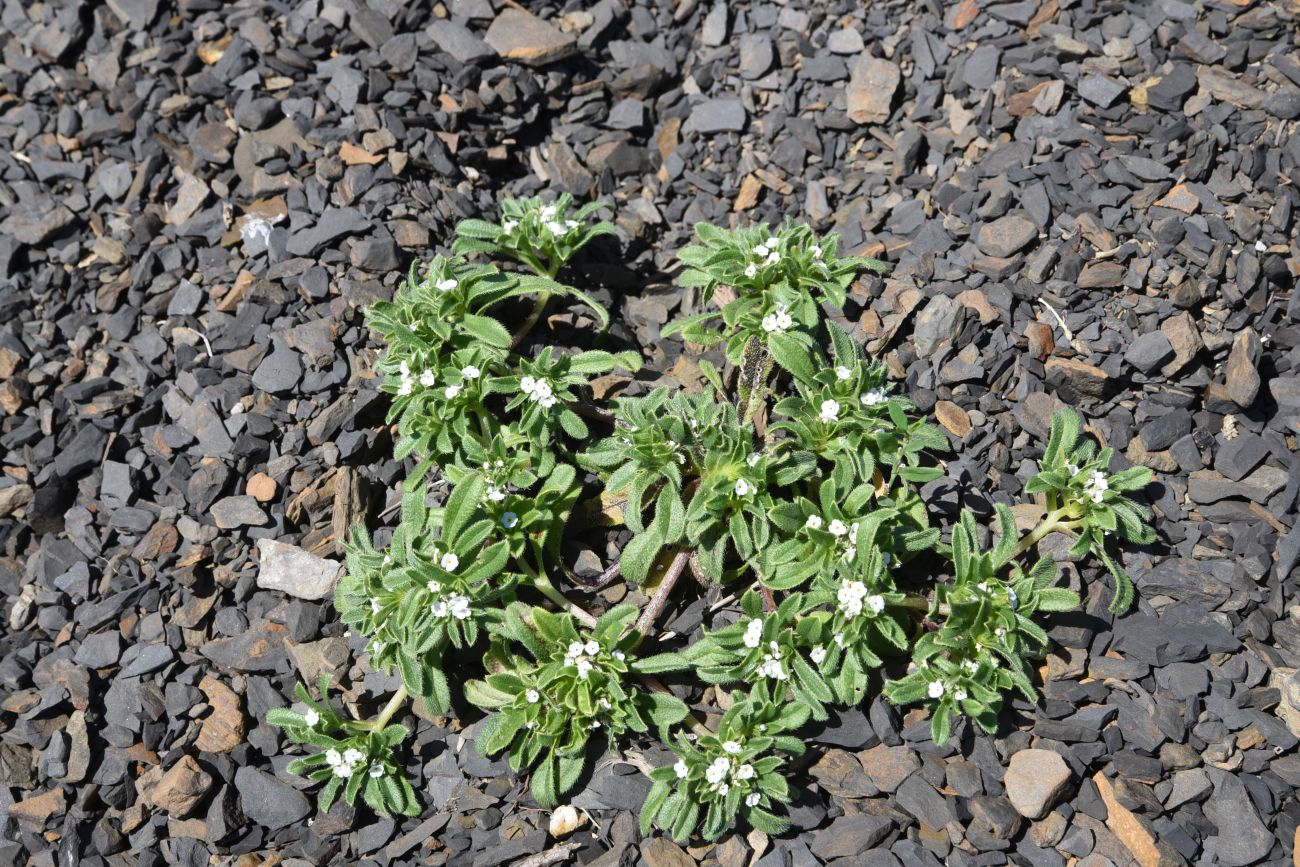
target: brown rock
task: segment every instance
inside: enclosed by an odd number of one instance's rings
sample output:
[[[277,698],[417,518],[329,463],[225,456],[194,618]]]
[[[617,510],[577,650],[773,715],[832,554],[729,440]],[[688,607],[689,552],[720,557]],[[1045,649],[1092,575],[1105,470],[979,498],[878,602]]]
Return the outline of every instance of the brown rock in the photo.
[[[0,380],[6,380],[13,375],[22,359],[18,353],[7,347],[0,347]]]
[[[576,51],[576,38],[571,34],[565,34],[546,21],[520,8],[506,7],[498,15],[486,32],[484,39],[503,58],[534,66],[541,66],[568,57]]]
[[[33,831],[40,831],[49,817],[53,815],[61,815],[65,808],[65,798],[61,789],[58,788],[27,797],[14,803],[8,810],[9,816]]]
[[[1155,206],[1176,210],[1189,215],[1193,214],[1199,209],[1200,200],[1185,184],[1181,183],[1175,186],[1163,197],[1155,202]]]
[[[939,400],[934,407],[935,417],[945,429],[959,439],[964,439],[971,429],[971,424],[966,411],[956,404],[945,400]]]
[[[1181,863],[1181,859],[1168,849],[1168,844],[1158,840],[1151,830],[1132,812],[1119,803],[1109,780],[1099,770],[1092,778],[1107,809],[1106,824],[1142,867],[1172,867]]]
[[[1025,333],[1028,341],[1028,350],[1030,354],[1041,362],[1045,361],[1054,352],[1055,346],[1052,328],[1044,322],[1033,321],[1027,324]]]
[[[1109,376],[1100,368],[1074,359],[1052,358],[1045,363],[1048,382],[1059,387],[1064,385],[1079,393],[1094,397],[1102,397],[1108,388]]]
[[[733,205],[733,212],[739,212],[749,210],[757,204],[763,186],[755,174],[748,174],[742,181],[736,198]]]
[[[961,2],[955,5],[951,14],[951,30],[962,30],[975,20],[979,12],[979,6],[976,0],[961,0]]]
[[[394,222],[393,227],[394,239],[398,245],[404,249],[423,248],[428,246],[430,237],[428,230],[417,222],[412,220],[399,220]]]
[[[863,53],[854,64],[846,93],[848,118],[858,124],[881,123],[889,119],[893,99],[902,77],[897,64]]]
[[[851,753],[838,749],[830,749],[811,769],[811,774],[825,790],[835,796],[845,798],[859,798],[870,797],[878,794],[878,788],[872,784],[859,760]]]
[[[687,852],[670,840],[663,837],[654,837],[643,841],[641,848],[641,856],[647,867],[696,867],[696,862]]]
[[[249,479],[246,485],[246,493],[260,502],[268,502],[276,496],[277,484],[271,477],[264,473],[258,472]]]
[[[1112,260],[1093,261],[1084,268],[1077,281],[1078,286],[1085,289],[1098,288],[1115,288],[1123,285],[1126,273],[1125,267],[1121,264]]]
[[[225,684],[208,674],[203,678],[199,685],[212,707],[212,713],[204,719],[195,746],[201,751],[211,753],[227,753],[243,742],[245,734],[245,720],[239,696]]]
[[[1261,382],[1256,366],[1262,350],[1261,340],[1251,329],[1245,329],[1234,339],[1225,370],[1227,392],[1232,401],[1244,409],[1252,405],[1257,397]]]
[[[34,490],[30,485],[19,484],[4,488],[0,488],[0,517],[8,517],[31,502],[34,497]]]
[[[920,766],[918,761],[907,746],[891,747],[883,744],[858,753],[857,757],[871,782],[881,791],[892,793]]]
[[[359,164],[374,165],[384,160],[383,155],[372,153],[350,142],[345,141],[340,146],[339,157],[346,165],[355,165]]]
[[[1038,227],[1025,216],[1018,214],[1009,214],[980,226],[976,239],[977,247],[987,255],[1005,258],[1009,257],[1029,245],[1038,238]]]
[[[987,296],[981,289],[969,289],[957,294],[957,299],[963,306],[973,310],[978,314],[981,324],[987,325],[999,319],[999,313],[990,303]]]
[[[1161,324],[1160,329],[1169,340],[1175,352],[1175,358],[1163,367],[1162,373],[1170,375],[1178,371],[1194,358],[1203,346],[1199,331],[1192,316],[1184,310],[1166,319]]]
[[[1031,819],[1037,819],[1045,815],[1059,800],[1064,793],[1072,777],[1072,773],[1060,754],[1050,750],[1036,749],[1023,749],[1012,755],[1004,780],[1007,796],[1012,805],[1021,815]]]
[[[175,816],[183,817],[193,810],[212,786],[213,779],[190,755],[185,755],[164,774],[151,793],[151,798],[155,806]]]

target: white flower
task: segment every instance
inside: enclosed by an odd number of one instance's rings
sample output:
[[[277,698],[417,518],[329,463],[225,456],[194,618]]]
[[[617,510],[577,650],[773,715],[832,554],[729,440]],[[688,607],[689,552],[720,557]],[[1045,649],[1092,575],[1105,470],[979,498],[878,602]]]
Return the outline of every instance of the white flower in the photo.
[[[793,324],[793,320],[789,315],[785,305],[779,305],[776,315],[777,326],[783,331],[789,329]]]
[[[863,582],[845,579],[837,592],[837,599],[841,609],[847,618],[851,619],[861,613],[864,600],[869,590]]]
[[[350,765],[354,765],[364,758],[364,754],[359,750],[355,748],[348,748],[343,754],[343,760]]]
[[[827,652],[824,646],[818,645],[813,648],[810,652],[810,657],[814,664],[819,664],[823,662]]]
[[[514,512],[505,512],[501,518],[501,525],[507,529],[511,529],[518,525],[519,521],[518,515]]]
[[[314,727],[319,723],[320,719],[319,713],[315,709],[309,708],[304,714],[304,719],[308,727]]]
[[[776,333],[780,331],[776,318],[774,314],[769,314],[764,316],[761,322],[761,326],[765,332],[772,333]]]
[[[587,658],[580,658],[576,660],[575,665],[579,679],[586,680],[590,671],[594,668],[593,664]]]
[[[341,764],[343,760],[342,756],[337,749],[330,749],[326,751],[326,760],[329,765],[333,766],[337,766]]]
[[[965,660],[962,664],[967,670],[973,673],[977,671],[979,666],[978,662],[974,660]]]
[[[749,263],[744,270],[745,277],[752,278],[756,276],[759,267],[753,263]]]
[[[857,539],[857,534],[860,526],[860,522],[855,522],[849,527],[849,531],[847,535],[848,540],[852,543],[856,543]]]
[[[842,366],[837,366],[835,370],[838,380],[847,380],[851,378],[852,372],[848,367]]]
[[[942,697],[945,691],[945,684],[941,681],[937,680],[935,681],[931,681],[928,686],[928,694],[930,698],[935,699]]]
[[[456,594],[449,598],[450,611],[451,615],[457,619],[462,620],[467,619],[470,615],[469,600],[465,595]]]
[[[722,749],[729,754],[739,754],[742,750],[741,744],[733,740],[728,740],[722,744]]]
[[[769,267],[780,261],[781,257],[780,253],[778,251],[772,250],[768,254],[764,264],[765,267]]]
[[[860,400],[863,405],[868,407],[877,405],[884,402],[887,398],[887,396],[884,388],[878,387],[870,390],[861,396]]]
[[[883,596],[877,594],[867,597],[865,601],[868,608],[875,614],[880,614],[884,609],[886,604]]]
[[[568,231],[574,230],[578,228],[580,224],[575,220],[570,219],[565,221],[565,226]]]
[[[712,762],[710,766],[706,769],[705,776],[708,783],[716,785],[721,782],[726,776],[730,769],[730,764],[727,759],[719,757]]]
[[[595,730],[601,727],[601,722],[598,720],[593,720],[589,725],[589,729]]]
[[[684,762],[679,760],[675,763],[674,768],[677,778],[684,779],[688,776],[689,771],[688,767]]]
[[[462,389],[462,386],[458,384],[454,384],[447,387],[444,392],[446,398],[450,400],[456,398]]]
[[[837,646],[842,647],[844,642],[844,633],[836,633],[833,635],[833,639]]]
[[[471,365],[467,365],[461,369],[462,377],[467,380],[477,379],[481,375],[481,371],[477,366]]]
[[[734,487],[735,495],[743,497],[748,496],[754,489],[746,479],[742,478],[736,480]]]
[[[447,278],[437,282],[435,285],[438,290],[442,292],[446,292],[457,288],[459,284],[457,280],[452,278]]]
[[[446,571],[450,572],[455,570],[459,564],[459,560],[456,554],[448,552],[443,554],[440,560],[440,566]]]
[[[1085,486],[1085,493],[1089,494],[1092,500],[1096,503],[1102,503],[1104,494],[1109,488],[1108,481],[1106,475],[1099,470],[1094,470],[1091,476],[1088,480]]]
[[[761,638],[763,627],[763,622],[759,619],[751,619],[747,625],[743,640],[746,647],[753,648],[757,648],[761,642]]]
[[[427,388],[433,386],[436,381],[436,377],[434,371],[430,370],[425,370],[420,375],[419,379],[420,385]]]
[[[780,680],[786,680],[787,674],[778,655],[773,654],[764,655],[764,659],[755,672],[760,676]]]
[[[964,689],[960,689],[960,688],[955,691],[954,696],[957,701],[965,701],[968,697],[967,693]]]
[[[520,383],[521,390],[527,394],[531,394],[536,389],[537,380],[531,376],[522,376]]]
[[[506,497],[506,493],[497,487],[489,487],[487,490],[485,495],[487,499],[493,502],[502,502]]]
[[[575,641],[570,643],[567,649],[567,656],[575,658],[581,656],[584,650],[584,643]]]
[[[384,775],[384,769],[382,765],[376,764],[372,764],[369,769],[368,774],[373,779],[378,779]]]
[[[616,650],[612,652],[611,656],[617,660],[622,661],[625,659],[625,653],[619,650]]]
[[[334,767],[334,774],[341,778],[349,778],[352,776],[353,770],[352,766],[345,764],[340,764]]]
[[[427,582],[426,586],[429,592],[433,594],[438,594],[441,590],[441,586],[440,582],[430,580],[432,581]]]
[[[381,611],[381,605],[378,599],[371,598],[370,602],[372,613],[377,614]]]
[[[828,423],[833,422],[837,419],[840,408],[839,403],[831,398],[822,402],[820,409],[819,419],[824,422]]]
[[[518,227],[518,221],[508,219],[503,222],[502,227],[503,231],[507,233],[513,232]]]
[[[551,221],[546,223],[546,229],[552,234],[557,236],[566,234],[566,230],[564,225],[556,221]]]
[[[760,798],[760,794],[757,792],[752,792],[745,797],[745,805],[748,807],[753,807],[759,804]]]
[[[769,245],[771,244],[771,240],[762,242],[753,249],[753,253],[760,258],[767,256],[770,250]]]
[[[754,452],[749,455],[746,460],[747,466],[751,468],[755,467],[762,458],[762,454],[758,452]]]
[[[742,764],[736,769],[735,778],[739,780],[747,780],[753,778],[755,772],[752,765],[745,763],[747,764]]]
[[[817,515],[812,515],[807,518],[805,525],[807,528],[819,530],[823,527],[823,519]]]
[[[848,528],[840,519],[834,519],[829,523],[828,531],[835,536],[843,536],[847,534]]]
[[[599,643],[593,639],[594,640],[588,640],[584,646],[584,650],[587,655],[593,656],[599,653],[600,649]]]
[[[447,616],[450,610],[447,601],[443,600],[439,600],[430,605],[430,613],[436,618],[442,618]]]
[[[730,784],[724,782],[717,785],[717,792],[721,795],[725,795],[729,792],[730,788]]]
[[[1071,463],[1067,463],[1067,469],[1072,476],[1076,476],[1079,472],[1079,467],[1076,465]]]
[[[540,694],[538,690],[530,688],[525,693],[526,698],[529,703],[537,703],[540,699]]]
[[[819,260],[823,257],[823,249],[818,245],[814,245],[810,247],[810,251],[814,259]]]
[[[553,204],[549,204],[543,206],[540,210],[540,216],[545,221],[550,221],[554,220],[557,214],[557,206]]]

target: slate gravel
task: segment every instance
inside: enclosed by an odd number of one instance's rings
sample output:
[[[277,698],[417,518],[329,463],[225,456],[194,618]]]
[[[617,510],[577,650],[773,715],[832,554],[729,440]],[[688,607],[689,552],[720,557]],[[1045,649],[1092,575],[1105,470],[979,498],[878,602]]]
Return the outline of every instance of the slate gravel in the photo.
[[[648,784],[631,763],[602,761],[577,801],[594,822],[572,838],[571,863],[609,865],[1290,864],[1300,821],[1300,609],[1297,605],[1300,385],[1297,207],[1300,202],[1300,81],[1294,4],[1256,0],[815,3],[607,0],[586,4],[324,0],[288,2],[4,0],[0,27],[0,591],[7,597],[0,648],[0,864],[140,865],[221,863],[498,865],[547,849],[546,820],[504,762],[475,754],[475,720],[402,713],[417,735],[408,765],[426,810],[397,822],[339,805],[321,815],[264,712],[291,700],[293,683],[329,673],[360,708],[373,708],[394,682],[371,671],[325,599],[348,525],[391,526],[404,469],[393,459],[361,308],[390,295],[410,264],[443,249],[457,220],[493,213],[500,197],[564,191],[613,204],[620,237],[585,253],[572,274],[618,314],[609,341],[643,350],[649,372],[626,389],[697,384],[697,370],[660,326],[700,306],[672,280],[692,223],[808,222],[893,267],[854,286],[843,323],[889,366],[896,389],[942,422],[955,449],[926,493],[939,517],[1019,499],[1053,408],[1075,405],[1117,460],[1153,467],[1156,544],[1121,557],[1140,590],[1135,612],[1109,615],[1110,585],[1092,565],[1064,567],[1086,610],[1055,620],[1040,705],[1012,702],[995,737],[961,725],[952,744],[930,744],[928,721],[877,700],[810,731],[788,835],[738,834],[699,848],[637,837],[633,812]],[[593,333],[578,307],[551,316],[546,340],[587,347]],[[618,540],[591,535],[573,563],[596,569]],[[690,632],[711,615],[702,604],[668,609],[678,631]]]

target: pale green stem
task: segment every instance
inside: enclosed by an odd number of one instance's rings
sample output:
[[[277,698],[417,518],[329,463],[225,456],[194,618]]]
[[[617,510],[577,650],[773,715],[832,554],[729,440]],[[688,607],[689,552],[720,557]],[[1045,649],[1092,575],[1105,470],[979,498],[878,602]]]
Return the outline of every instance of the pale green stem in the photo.
[[[356,722],[355,726],[363,730],[374,731],[381,731],[406,701],[409,696],[407,689],[403,684],[393,695],[380,713],[374,719]]]
[[[1012,560],[1020,556],[1048,535],[1059,530],[1066,531],[1071,531],[1079,526],[1081,519],[1073,519],[1069,507],[1062,507],[1048,513],[1041,524],[1022,540],[1017,546],[1012,555]],[[1061,520],[1067,517],[1071,520]]]

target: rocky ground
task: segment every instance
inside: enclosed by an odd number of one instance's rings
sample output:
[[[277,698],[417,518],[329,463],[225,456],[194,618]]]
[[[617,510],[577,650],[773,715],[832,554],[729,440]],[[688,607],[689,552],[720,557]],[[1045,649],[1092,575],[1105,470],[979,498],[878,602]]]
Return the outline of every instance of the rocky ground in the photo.
[[[443,248],[457,219],[492,213],[500,196],[564,190],[613,203],[621,236],[582,258],[582,276],[619,315],[615,338],[643,348],[652,379],[691,385],[695,368],[658,329],[695,304],[673,285],[674,257],[696,220],[728,225],[801,219],[893,264],[889,277],[862,280],[845,315],[862,341],[891,366],[898,389],[941,421],[957,451],[927,494],[939,515],[1018,498],[1052,408],[1079,407],[1100,439],[1154,470],[1158,544],[1123,556],[1139,587],[1138,610],[1117,620],[1106,612],[1110,586],[1093,567],[1066,567],[1087,611],[1055,622],[1042,705],[1015,704],[997,738],[964,729],[951,746],[930,743],[928,723],[875,702],[815,733],[785,838],[738,834],[699,849],[636,836],[632,818],[648,784],[630,763],[604,761],[576,802],[593,820],[573,838],[572,860],[596,865],[1205,864],[1289,863],[1300,818],[1300,704],[1297,590],[1300,396],[1296,221],[1300,160],[1297,6],[1284,0],[815,3],[609,0],[586,4],[334,0],[291,2],[5,0],[0,11],[0,572],[7,627],[0,638],[0,864],[505,864],[555,846],[517,778],[473,750],[473,719],[420,719],[410,767],[427,809],[401,823],[342,807],[318,816],[312,791],[284,772],[287,745],[260,720],[301,678],[333,673],[367,710],[392,682],[367,670],[324,596],[346,525],[390,525],[404,468],[393,460],[360,308],[390,294],[410,263]],[[555,340],[575,345],[588,333],[578,308],[548,322]]]

